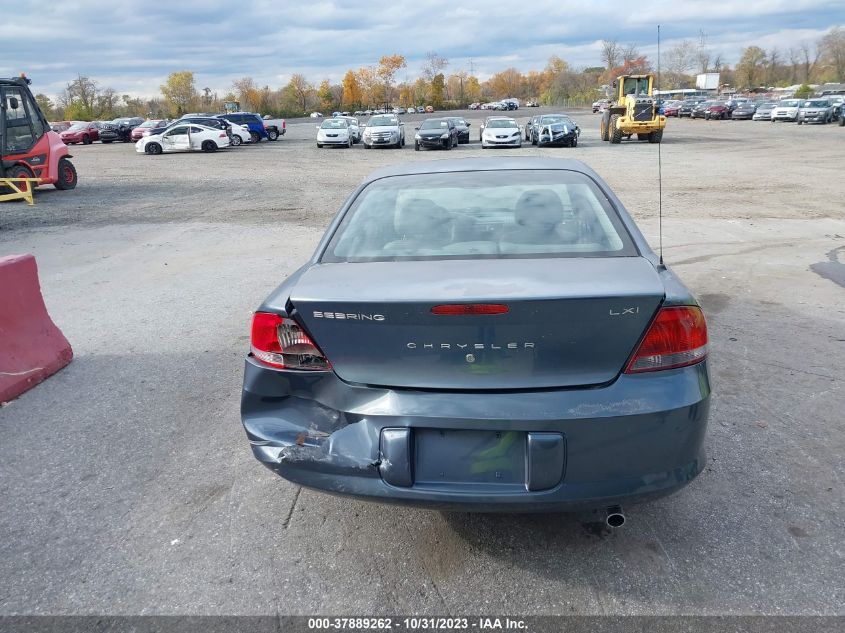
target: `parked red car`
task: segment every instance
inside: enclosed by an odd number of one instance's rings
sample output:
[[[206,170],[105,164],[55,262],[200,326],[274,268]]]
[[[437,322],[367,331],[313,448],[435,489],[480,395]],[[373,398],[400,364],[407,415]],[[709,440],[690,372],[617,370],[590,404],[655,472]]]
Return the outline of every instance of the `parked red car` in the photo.
[[[717,103],[716,104],[712,104],[707,107],[704,112],[704,118],[709,120],[712,119],[722,119],[722,120],[730,118],[731,110],[725,103]]]
[[[149,135],[150,130],[151,130],[167,123],[166,118],[161,120],[148,120],[136,127],[131,132],[131,141],[138,141],[143,137]]]
[[[67,145],[81,143],[87,145],[99,139],[99,129],[96,122],[76,122],[66,130],[60,133],[61,140]]]
[[[666,117],[678,117],[680,108],[680,102],[664,106],[663,112]]]

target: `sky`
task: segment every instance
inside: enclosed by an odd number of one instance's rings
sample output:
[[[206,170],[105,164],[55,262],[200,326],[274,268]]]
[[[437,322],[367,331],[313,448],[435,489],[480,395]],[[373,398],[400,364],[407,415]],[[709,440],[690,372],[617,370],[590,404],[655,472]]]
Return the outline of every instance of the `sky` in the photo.
[[[193,70],[198,89],[209,87],[223,97],[235,79],[250,75],[259,84],[277,88],[286,84],[293,73],[302,73],[315,84],[326,78],[337,84],[347,69],[376,64],[384,54],[404,54],[408,66],[397,73],[397,81],[416,79],[429,51],[450,60],[446,72],[473,71],[482,80],[502,69],[541,70],[554,53],[576,68],[601,65],[600,41],[604,39],[636,44],[641,52],[656,60],[656,25],[660,23],[663,50],[684,39],[696,39],[704,31],[709,48],[725,62],[734,65],[745,46],[777,47],[781,51],[804,44],[811,46],[834,25],[845,26],[845,0],[656,0],[587,2],[564,0],[531,0],[523,5],[512,0],[413,0],[388,0],[291,2],[287,0],[241,0],[218,3],[208,0],[135,1],[67,0],[45,3],[16,3],[14,14],[6,10],[0,26],[0,76],[14,76],[24,71],[33,81],[33,91],[56,96],[78,72],[124,95],[155,97],[170,71]]]

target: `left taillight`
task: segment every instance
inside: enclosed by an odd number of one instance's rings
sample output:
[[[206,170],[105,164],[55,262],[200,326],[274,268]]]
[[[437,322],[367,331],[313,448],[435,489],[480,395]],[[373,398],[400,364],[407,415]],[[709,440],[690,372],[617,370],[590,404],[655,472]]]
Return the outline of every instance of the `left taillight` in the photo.
[[[624,373],[638,373],[684,367],[700,362],[706,358],[708,337],[704,314],[698,306],[673,306],[661,308],[652,322],[646,334]]]
[[[331,370],[331,365],[322,352],[296,322],[273,313],[256,312],[253,317],[251,332],[251,351],[254,357],[265,364],[276,368],[319,371]]]

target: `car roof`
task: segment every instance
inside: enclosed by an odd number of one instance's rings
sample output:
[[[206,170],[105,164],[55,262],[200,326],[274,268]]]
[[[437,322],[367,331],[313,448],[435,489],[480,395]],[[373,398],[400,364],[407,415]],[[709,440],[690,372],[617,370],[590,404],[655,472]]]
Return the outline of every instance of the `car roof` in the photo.
[[[575,171],[596,178],[595,172],[583,162],[573,159],[540,158],[509,156],[490,158],[473,158],[434,160],[387,166],[374,171],[366,178],[365,182],[369,182],[386,177],[395,176],[478,171],[549,170],[562,170]]]

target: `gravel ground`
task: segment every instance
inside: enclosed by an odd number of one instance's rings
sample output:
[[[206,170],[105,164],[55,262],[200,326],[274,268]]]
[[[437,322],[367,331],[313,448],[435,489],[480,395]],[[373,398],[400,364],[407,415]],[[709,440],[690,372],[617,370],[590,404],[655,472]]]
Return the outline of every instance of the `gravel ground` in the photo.
[[[841,175],[843,128],[766,123],[671,120],[663,143],[665,259],[700,296],[709,318],[714,389],[706,471],[684,491],[658,502],[629,508],[626,527],[610,533],[591,515],[508,516],[451,514],[375,505],[298,489],[254,462],[238,422],[239,394],[250,312],[273,287],[307,258],[337,207],[366,172],[397,161],[438,159],[448,155],[405,150],[316,149],[313,121],[292,122],[283,141],[210,154],[143,156],[127,145],[72,147],[81,182],[74,192],[38,191],[34,208],[17,203],[0,206],[0,255],[30,251],[37,256],[47,307],[76,350],[73,364],[0,411],[0,614],[297,614],[328,613],[691,614],[844,614],[845,610],[843,503],[845,308],[845,189]],[[481,151],[476,138],[480,117],[471,114],[473,144],[453,150],[447,157],[508,154],[579,157],[610,182],[653,244],[657,244],[657,147],[643,142],[611,147],[598,141],[598,115],[575,114],[584,131],[578,148]]]

